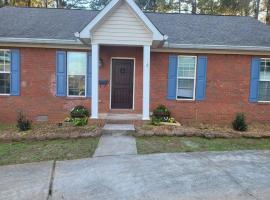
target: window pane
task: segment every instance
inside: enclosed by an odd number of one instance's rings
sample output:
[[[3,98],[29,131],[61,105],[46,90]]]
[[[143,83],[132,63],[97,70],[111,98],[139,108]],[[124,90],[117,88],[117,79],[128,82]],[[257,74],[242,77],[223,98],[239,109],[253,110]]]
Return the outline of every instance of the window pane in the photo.
[[[0,94],[9,94],[10,92],[10,74],[4,73],[0,73]]]
[[[10,63],[10,51],[5,51],[4,56],[5,54],[5,63],[8,64]]]
[[[178,73],[178,77],[193,78],[195,74],[195,64],[196,58],[194,57],[184,57],[180,56],[179,58]]]
[[[194,84],[194,80],[192,79],[178,79],[178,85],[177,94],[177,98],[184,99],[193,99]]]
[[[5,59],[4,55],[4,51],[1,51],[0,49],[0,65],[3,64],[4,64],[4,59]]]
[[[270,80],[270,61],[268,60],[263,60],[261,61],[260,70],[260,80]]]
[[[68,70],[68,74],[71,75],[86,75],[87,58],[87,54],[86,53],[78,52],[68,52],[67,62]]]
[[[70,75],[72,76],[68,76],[69,89],[68,90],[68,95],[73,96],[85,96],[85,76],[81,75]]]
[[[10,51],[6,50],[2,51],[4,50],[0,50],[0,71],[10,72]]]
[[[259,100],[262,101],[270,101],[270,81],[260,81],[259,88]]]
[[[6,62],[5,67],[5,72],[10,72],[10,64],[7,64]]]

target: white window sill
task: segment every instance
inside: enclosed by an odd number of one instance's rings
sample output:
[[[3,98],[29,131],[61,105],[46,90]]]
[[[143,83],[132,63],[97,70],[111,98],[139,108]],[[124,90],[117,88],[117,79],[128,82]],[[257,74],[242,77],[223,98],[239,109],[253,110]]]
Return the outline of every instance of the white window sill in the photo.
[[[85,99],[88,97],[86,96],[66,96],[66,99],[74,100],[79,99]]]
[[[0,92],[0,96],[10,96],[10,94],[1,94]]]
[[[175,99],[178,101],[184,101],[191,102],[196,100],[194,99]]]
[[[270,104],[270,101],[258,101],[259,104]]]

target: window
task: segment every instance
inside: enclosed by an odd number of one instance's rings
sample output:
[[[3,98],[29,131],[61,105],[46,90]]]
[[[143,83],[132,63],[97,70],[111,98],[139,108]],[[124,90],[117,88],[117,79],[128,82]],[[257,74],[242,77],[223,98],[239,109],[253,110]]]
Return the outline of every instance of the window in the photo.
[[[87,63],[87,53],[81,52],[68,52],[67,55],[67,78],[68,92],[68,96],[85,96],[86,94],[86,83]]]
[[[259,101],[270,101],[270,59],[261,59],[260,68],[260,75],[259,92]]]
[[[4,95],[9,94],[10,94],[10,51],[8,50],[0,50],[0,94]]]
[[[182,99],[193,100],[195,96],[195,91],[196,71],[196,67],[197,57],[193,56],[179,56],[178,58],[177,77],[177,99]]]

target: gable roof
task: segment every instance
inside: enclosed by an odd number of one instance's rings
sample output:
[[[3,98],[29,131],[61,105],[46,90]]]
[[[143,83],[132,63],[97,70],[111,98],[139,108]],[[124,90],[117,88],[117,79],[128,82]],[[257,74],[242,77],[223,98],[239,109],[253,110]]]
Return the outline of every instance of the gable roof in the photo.
[[[215,46],[215,45],[251,47],[270,47],[270,27],[250,17],[228,16],[195,15],[187,14],[173,14],[151,13],[144,13],[149,19],[162,34],[168,35],[168,43],[172,45],[192,45],[196,46],[205,45]],[[75,41],[74,33],[82,30],[98,13],[98,11],[80,10],[56,9],[30,8],[8,7],[4,7],[0,9],[0,38],[18,38],[44,39]]]
[[[128,4],[128,5],[133,11],[137,16],[153,34],[153,39],[156,40],[163,40],[164,38],[162,34],[159,31],[145,15],[141,10],[136,4],[133,0],[112,0],[104,9],[99,12],[96,16],[80,33],[80,37],[85,38],[89,38],[90,36],[90,31],[104,18],[119,4],[123,1]]]

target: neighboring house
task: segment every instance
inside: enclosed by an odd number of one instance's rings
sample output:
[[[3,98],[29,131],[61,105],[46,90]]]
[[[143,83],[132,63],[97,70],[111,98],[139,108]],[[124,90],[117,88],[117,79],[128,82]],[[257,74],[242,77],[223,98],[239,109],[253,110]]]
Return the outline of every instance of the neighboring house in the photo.
[[[143,13],[133,0],[113,0],[101,11],[28,8],[5,7],[0,9],[0,121],[15,121],[19,109],[23,111],[34,120],[57,122],[64,119],[68,114],[70,109],[76,105],[83,105],[91,110],[91,119],[106,118],[108,113],[121,114],[134,114],[144,120],[148,120],[152,110],[160,104],[166,105],[177,120],[191,122],[195,121],[216,123],[231,122],[236,112],[245,112],[249,120],[256,121],[263,121],[270,120],[270,28],[250,17],[149,13]]]

